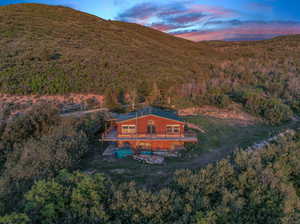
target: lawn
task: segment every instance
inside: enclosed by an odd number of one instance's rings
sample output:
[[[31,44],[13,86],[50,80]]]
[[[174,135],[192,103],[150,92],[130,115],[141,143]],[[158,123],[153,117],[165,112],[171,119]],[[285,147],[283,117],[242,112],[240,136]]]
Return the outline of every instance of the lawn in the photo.
[[[196,154],[200,154],[204,152],[209,152],[216,149],[226,147],[228,148],[233,147],[238,147],[243,148],[254,143],[255,142],[268,137],[274,134],[279,131],[281,127],[270,126],[262,122],[258,122],[254,124],[248,123],[248,124],[239,120],[231,119],[222,119],[208,116],[199,115],[195,116],[185,117],[185,121],[191,123],[195,124],[203,129],[206,133],[198,132],[199,143],[195,145],[187,145],[188,153]]]

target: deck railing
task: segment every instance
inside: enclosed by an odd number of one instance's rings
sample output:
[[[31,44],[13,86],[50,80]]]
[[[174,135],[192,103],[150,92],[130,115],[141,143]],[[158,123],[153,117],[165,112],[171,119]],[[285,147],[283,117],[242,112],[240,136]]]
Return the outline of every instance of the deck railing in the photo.
[[[118,134],[116,129],[112,128],[109,128],[104,132],[102,137],[105,138],[176,138],[197,137],[197,135],[195,132],[187,131],[178,133],[162,132],[150,133],[150,134],[147,132],[129,133],[123,134]]]

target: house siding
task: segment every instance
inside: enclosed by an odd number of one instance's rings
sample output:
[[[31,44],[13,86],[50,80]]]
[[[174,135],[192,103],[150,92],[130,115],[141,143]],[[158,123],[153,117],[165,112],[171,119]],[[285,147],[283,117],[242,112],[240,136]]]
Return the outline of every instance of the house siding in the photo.
[[[179,121],[173,120],[166,118],[153,115],[146,115],[139,118],[120,122],[117,123],[117,129],[118,137],[140,137],[149,136],[148,129],[147,129],[149,120],[153,121],[155,128],[155,132],[153,135],[157,136],[166,137],[170,136],[177,137],[184,137],[184,123]],[[150,146],[149,149],[154,150],[170,150],[175,149],[179,147],[183,147],[185,142],[174,140],[130,140],[128,141],[118,141],[118,146],[121,147],[128,144],[134,149],[138,149],[141,144],[145,145],[146,144]],[[122,126],[126,125],[136,125],[136,134],[126,134],[122,133]],[[175,125],[179,127],[179,133],[167,134],[167,129],[166,131],[168,125]]]
[[[154,114],[139,114],[136,119],[132,116],[126,120],[123,115],[118,119],[125,119],[123,120],[112,120],[110,126],[102,136],[103,141],[109,141],[116,142],[119,147],[125,147],[129,146],[137,151],[142,150],[172,150],[183,149],[185,142],[197,142],[198,140],[196,135],[194,135],[187,131],[185,133],[185,123],[175,116],[174,119],[166,115],[166,116]],[[148,126],[150,120],[155,128],[155,132],[151,133],[148,132],[148,128],[150,130],[152,129]],[[122,126],[126,126],[122,130]],[[167,129],[168,125],[170,127]],[[124,130],[124,133],[121,131]]]
[[[178,136],[183,136],[184,132],[184,123],[178,121],[152,115],[148,115],[146,116],[136,118],[138,119],[133,119],[126,121],[118,122],[117,125],[117,131],[119,135],[123,135],[122,130],[122,126],[125,125],[136,125],[137,129],[137,134],[140,136],[147,134],[147,129],[149,120],[153,120],[156,131],[156,135],[166,135],[166,129],[167,125],[178,125],[180,129]]]

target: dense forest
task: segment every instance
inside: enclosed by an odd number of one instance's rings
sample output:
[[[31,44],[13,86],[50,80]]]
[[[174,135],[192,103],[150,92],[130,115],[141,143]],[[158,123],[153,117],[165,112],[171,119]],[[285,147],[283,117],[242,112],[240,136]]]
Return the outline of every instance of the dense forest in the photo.
[[[213,41],[196,43],[169,35],[140,25],[114,21],[108,21],[66,7],[31,4],[19,4],[0,7],[0,92],[12,94],[55,94],[78,93],[96,93],[105,95],[107,106],[113,109],[129,103],[140,103],[157,104],[167,106],[174,106],[178,108],[208,104],[225,107],[234,102],[241,104],[246,110],[256,115],[264,117],[272,123],[277,123],[288,119],[294,111],[299,111],[300,105],[299,99],[300,93],[299,59],[300,55],[300,35],[280,37],[269,40],[250,42],[231,42]],[[273,120],[274,114],[278,114]]]
[[[7,224],[36,224],[40,223],[47,224],[80,223],[84,224],[113,223],[130,223],[135,224],[147,223],[226,224],[230,223],[257,224],[295,224],[300,222],[300,169],[299,165],[300,155],[300,137],[299,132],[294,135],[289,135],[273,141],[273,143],[259,150],[253,151],[242,150],[225,159],[199,170],[178,170],[174,175],[170,184],[166,187],[148,189],[137,185],[133,182],[117,183],[112,182],[109,176],[99,173],[90,174],[76,171],[77,164],[84,155],[90,150],[90,145],[94,142],[95,135],[104,124],[100,114],[90,115],[81,119],[67,118],[60,118],[55,108],[45,105],[35,107],[23,114],[10,115],[9,107],[2,109],[0,115],[0,160],[0,223]]]

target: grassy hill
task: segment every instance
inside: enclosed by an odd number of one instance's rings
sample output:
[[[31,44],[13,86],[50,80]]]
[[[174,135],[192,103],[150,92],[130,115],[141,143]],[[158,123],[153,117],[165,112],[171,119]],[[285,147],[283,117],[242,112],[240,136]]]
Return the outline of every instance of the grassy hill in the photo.
[[[34,4],[19,4],[0,7],[0,92],[14,94],[63,94],[72,92],[105,94],[109,100],[116,105],[125,101],[132,101],[175,105],[179,107],[183,107],[206,104],[213,104],[224,107],[233,100],[246,106],[252,98],[252,104],[259,102],[263,104],[268,104],[265,99],[281,102],[299,110],[300,106],[296,101],[300,96],[300,79],[299,75],[300,67],[300,36],[296,35],[276,38],[269,40],[250,42],[231,42],[213,41],[196,43],[169,35],[140,25],[115,21],[107,21],[97,17],[65,7]],[[262,115],[266,113],[263,109],[247,108],[252,112]]]
[[[97,17],[65,7],[33,4],[20,4],[0,7],[0,43],[1,47],[0,62],[1,91],[4,92],[24,94],[32,92],[36,93],[97,92],[101,94],[107,86],[120,86],[129,88],[133,85],[138,86],[146,80],[152,81],[157,80],[172,82],[183,80],[193,74],[193,66],[198,71],[208,67],[206,62],[214,60],[212,56],[216,54],[213,49],[206,46],[198,45],[189,41],[171,36],[139,25],[113,21],[106,21]]]

